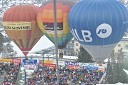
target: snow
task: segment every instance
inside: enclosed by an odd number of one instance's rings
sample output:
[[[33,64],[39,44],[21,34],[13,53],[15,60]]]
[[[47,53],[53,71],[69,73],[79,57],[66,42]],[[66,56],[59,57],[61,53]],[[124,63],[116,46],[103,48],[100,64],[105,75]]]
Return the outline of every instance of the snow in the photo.
[[[128,76],[128,70],[123,69],[126,73]]]

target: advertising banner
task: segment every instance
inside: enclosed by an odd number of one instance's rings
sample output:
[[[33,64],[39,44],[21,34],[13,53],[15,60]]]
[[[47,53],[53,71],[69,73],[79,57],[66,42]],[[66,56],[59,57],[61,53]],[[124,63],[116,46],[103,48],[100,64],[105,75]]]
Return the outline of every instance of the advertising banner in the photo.
[[[98,70],[98,66],[84,66],[81,68],[88,70]]]
[[[0,62],[12,62],[12,59],[0,59]]]
[[[4,29],[7,30],[31,30],[31,22],[3,22]]]
[[[24,65],[24,68],[27,69],[35,70],[37,66],[38,65]]]
[[[79,66],[67,65],[67,68],[70,69],[80,69],[80,66]]]
[[[53,64],[53,60],[44,60],[44,64],[45,63]]]
[[[12,61],[15,65],[16,62],[16,64],[20,64],[21,63],[21,59],[12,59]]]
[[[69,69],[80,69],[79,62],[66,61],[65,62],[65,66]]]
[[[37,64],[37,60],[33,59],[23,59],[22,64],[23,65],[36,65]]]
[[[22,65],[25,69],[29,69],[34,70],[38,67],[37,66],[38,63],[36,59],[23,59],[22,61]]]
[[[56,68],[56,64],[51,64],[45,63],[44,66],[52,68]]]
[[[56,68],[56,63],[55,65],[53,60],[44,60],[44,66],[52,68]],[[43,60],[39,60],[39,65],[43,65]]]
[[[65,65],[70,65],[75,66],[79,66],[79,62],[77,62],[65,61]]]
[[[45,65],[46,63],[49,64],[53,64],[55,62],[52,60],[44,60],[44,61]],[[43,60],[39,60],[39,65],[42,65],[43,61]]]

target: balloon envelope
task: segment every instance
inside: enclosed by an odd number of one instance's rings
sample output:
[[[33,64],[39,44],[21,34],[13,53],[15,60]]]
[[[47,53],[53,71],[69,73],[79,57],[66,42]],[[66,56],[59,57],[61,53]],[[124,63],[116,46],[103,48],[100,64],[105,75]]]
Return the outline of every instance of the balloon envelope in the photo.
[[[68,17],[69,26],[71,31],[74,36],[87,51],[93,56],[95,60],[99,60],[102,61],[109,56],[111,52],[116,45],[121,39],[123,36],[128,24],[127,21],[128,23],[127,9],[120,3],[115,0],[83,0],[81,1],[80,1],[72,7]]]
[[[42,34],[42,33],[38,26],[36,19],[36,14],[38,10],[38,7],[33,5],[17,5],[19,6],[14,6],[10,8],[4,13],[3,20],[3,25],[5,30],[8,35],[20,49],[23,53],[25,55],[29,54],[28,53],[33,47],[40,38],[41,38]]]
[[[69,14],[71,4],[67,2],[69,1],[67,0],[57,0],[56,8],[57,22],[57,28],[58,44],[58,48],[60,49],[64,48],[67,44],[72,38],[73,36],[70,31],[68,25],[68,12]],[[39,9],[39,11],[37,17],[38,24],[40,28],[42,31],[51,42],[55,43],[55,39],[54,24],[54,15],[53,0],[49,0],[49,1],[42,5]]]

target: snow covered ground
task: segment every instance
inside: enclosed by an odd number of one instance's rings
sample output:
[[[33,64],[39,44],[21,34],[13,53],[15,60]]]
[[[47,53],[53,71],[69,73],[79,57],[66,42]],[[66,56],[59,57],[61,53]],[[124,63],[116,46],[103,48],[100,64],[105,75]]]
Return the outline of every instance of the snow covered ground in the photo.
[[[119,82],[115,84],[95,84],[98,85],[128,85],[128,84],[124,84]]]

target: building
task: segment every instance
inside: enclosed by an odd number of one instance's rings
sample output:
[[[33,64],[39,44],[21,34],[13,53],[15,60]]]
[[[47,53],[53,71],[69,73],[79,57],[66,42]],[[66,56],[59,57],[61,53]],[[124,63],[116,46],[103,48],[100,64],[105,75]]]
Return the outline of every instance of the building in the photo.
[[[116,46],[114,49],[114,53],[118,53],[117,54],[121,52],[121,51],[125,49],[125,48],[128,44],[128,38],[123,38]]]
[[[74,40],[74,51],[75,55],[79,55],[78,54],[80,50],[80,44],[75,38]]]
[[[72,39],[66,46],[64,49],[62,49],[64,55],[73,56],[75,55],[74,48],[74,39]],[[61,50],[58,51],[61,52]]]

